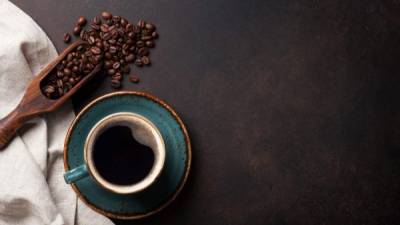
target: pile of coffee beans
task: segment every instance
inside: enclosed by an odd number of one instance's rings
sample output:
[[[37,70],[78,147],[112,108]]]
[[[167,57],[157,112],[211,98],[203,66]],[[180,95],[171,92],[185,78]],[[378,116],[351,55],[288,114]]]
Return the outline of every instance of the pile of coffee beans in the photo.
[[[131,70],[129,64],[134,64],[140,67],[144,65],[149,66],[151,63],[149,56],[150,52],[149,49],[155,46],[155,40],[158,36],[155,25],[140,20],[136,25],[121,17],[107,12],[102,12],[100,16],[93,17],[88,29],[83,29],[87,23],[86,18],[82,17],[79,18],[73,30],[73,34],[77,36],[81,39],[87,42],[95,49],[101,52],[105,61],[103,67],[111,78],[111,86],[115,88],[120,88],[122,79],[124,74],[129,74]]]
[[[80,39],[87,42],[87,46],[83,46],[71,53],[56,67],[56,71],[48,76],[41,87],[44,94],[51,98],[59,98],[77,83],[83,77],[88,74],[85,71],[90,73],[86,65],[91,65],[92,70],[98,63],[103,63],[103,68],[111,78],[111,86],[117,89],[121,87],[121,83],[123,76],[129,74],[131,70],[129,64],[133,64],[139,67],[151,65],[151,61],[149,57],[150,52],[149,49],[155,47],[155,41],[158,37],[155,25],[141,20],[136,24],[131,23],[126,19],[108,12],[102,12],[100,16],[94,17],[89,24],[85,17],[81,17],[77,20],[72,33]],[[71,34],[67,33],[64,36],[64,42],[69,43],[72,39]],[[128,80],[134,83],[140,82],[137,76]],[[74,78],[74,82],[69,82],[70,78]],[[84,28],[88,25],[87,29]]]
[[[50,74],[42,81],[41,86],[42,92],[48,97],[52,99],[56,99],[62,96],[66,93],[85,76],[89,74],[95,67],[97,65],[101,62],[102,58],[101,51],[94,50],[93,47],[86,45],[78,45],[74,50],[67,54],[66,58],[62,60]]]

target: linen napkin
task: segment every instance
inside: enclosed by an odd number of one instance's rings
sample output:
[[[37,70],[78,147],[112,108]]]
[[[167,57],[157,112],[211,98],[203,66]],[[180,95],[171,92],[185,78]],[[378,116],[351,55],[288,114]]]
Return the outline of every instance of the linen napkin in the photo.
[[[59,225],[63,224],[102,225],[113,224],[109,219],[91,210],[78,199],[70,186],[64,183],[63,176],[63,142],[69,125],[74,117],[71,104],[68,103],[59,110],[32,120],[20,130],[8,147],[0,152],[0,224],[36,225]],[[15,108],[21,99],[27,86],[34,76],[49,62],[57,56],[55,48],[41,28],[27,15],[7,0],[0,0],[0,118],[2,118]]]

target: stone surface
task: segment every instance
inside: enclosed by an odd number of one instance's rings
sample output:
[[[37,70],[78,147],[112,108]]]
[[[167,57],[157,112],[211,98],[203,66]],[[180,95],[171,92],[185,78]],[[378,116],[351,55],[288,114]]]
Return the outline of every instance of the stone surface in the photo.
[[[153,218],[134,222],[118,222],[118,224],[208,224],[253,224],[400,224],[400,107],[400,73],[400,10],[396,0],[349,1],[269,0],[249,1],[227,0],[205,1],[93,1],[33,1],[13,0],[16,4],[33,17],[49,35],[59,50],[64,49],[63,34],[71,30],[77,18],[84,15],[91,18],[105,9],[134,21],[141,18],[155,23],[161,36],[152,54],[152,66],[148,68],[132,68],[132,73],[137,74],[142,82],[136,85],[124,80],[124,89],[148,91],[173,105],[187,125],[193,142],[194,159],[191,177],[185,190],[174,204]],[[95,97],[111,91],[109,83],[99,79],[73,100],[76,110]]]

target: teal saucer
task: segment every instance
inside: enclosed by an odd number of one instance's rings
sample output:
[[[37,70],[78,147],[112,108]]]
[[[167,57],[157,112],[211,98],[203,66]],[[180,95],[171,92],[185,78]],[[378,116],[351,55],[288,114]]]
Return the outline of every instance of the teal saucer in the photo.
[[[191,147],[189,137],[186,129],[182,121],[171,107],[161,100],[149,94],[141,92],[128,92],[124,91],[108,94],[97,99],[92,102],[81,111],[72,124],[67,135],[64,148],[64,166],[66,171],[82,165],[84,161],[83,149],[86,137],[93,126],[103,118],[111,114],[119,112],[131,112],[139,114],[150,120],[159,130],[164,140],[166,149],[166,159],[163,171],[159,178],[152,186],[140,193],[132,195],[122,195],[111,192],[104,189],[90,176],[76,182],[72,186],[78,197],[90,207],[96,211],[108,217],[120,219],[137,219],[149,216],[163,209],[173,201],[182,189],[187,179],[189,173],[191,162]]]

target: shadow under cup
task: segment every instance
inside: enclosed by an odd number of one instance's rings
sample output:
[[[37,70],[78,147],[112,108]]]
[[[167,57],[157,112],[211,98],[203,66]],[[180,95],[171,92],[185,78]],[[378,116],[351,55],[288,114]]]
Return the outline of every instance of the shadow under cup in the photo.
[[[133,113],[128,113],[123,112],[109,115],[98,122],[91,130],[86,140],[84,152],[85,164],[65,172],[64,177],[67,183],[73,183],[89,175],[104,188],[119,194],[131,194],[139,192],[150,186],[158,177],[163,169],[165,158],[165,146],[161,135],[156,126],[146,118],[140,115]]]

